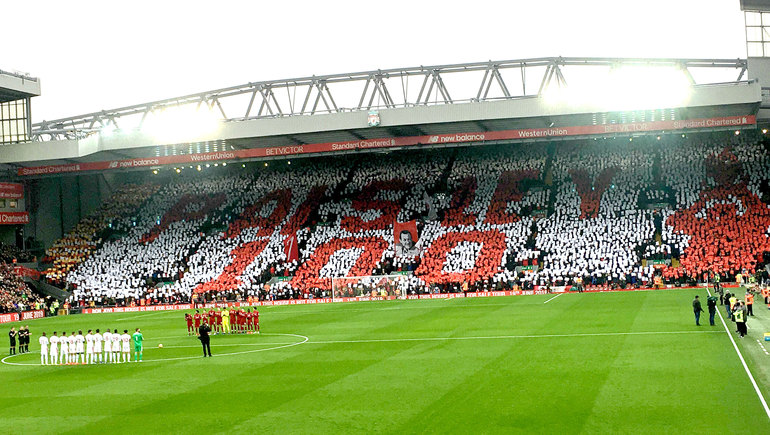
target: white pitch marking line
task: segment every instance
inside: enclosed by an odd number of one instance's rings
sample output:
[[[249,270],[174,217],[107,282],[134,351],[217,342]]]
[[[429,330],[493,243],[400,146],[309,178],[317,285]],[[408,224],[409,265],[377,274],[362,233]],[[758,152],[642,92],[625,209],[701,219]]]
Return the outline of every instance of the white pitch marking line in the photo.
[[[149,313],[148,313],[130,316],[131,317],[125,317],[118,319],[114,320],[116,321],[120,321],[131,320],[136,318],[155,315],[162,314],[167,314],[171,312],[169,311],[157,311]]]
[[[751,382],[758,397],[769,419],[770,419],[770,409],[758,386],[739,349],[727,325],[721,313],[721,310],[717,310],[721,321],[728,336],[739,358],[748,377]],[[707,293],[711,296],[709,289],[707,287]]]
[[[758,338],[757,340],[756,340],[758,344],[762,350],[766,355],[770,355],[763,344]]]
[[[309,339],[307,336],[297,334],[271,333],[266,333],[262,335],[270,335],[296,337],[304,340],[291,343],[278,345],[277,342],[275,347],[227,353],[214,355],[215,357],[219,357],[243,354],[261,352],[291,347],[307,343]],[[188,356],[184,357],[179,357],[155,359],[144,360],[143,363],[150,363],[157,362],[196,359],[200,359],[202,356]],[[20,355],[20,354],[6,356],[0,362],[7,365],[26,366],[40,366],[40,363],[17,363],[5,361],[11,358]],[[85,367],[92,365],[81,365]]]
[[[558,297],[564,294],[565,293],[560,293],[555,296],[554,296],[543,303],[545,304]]]
[[[722,333],[719,331],[651,331],[647,332],[627,332],[605,333],[587,333],[565,334],[522,335],[486,336],[452,337],[437,337],[415,338],[381,339],[349,340],[308,341],[306,344],[325,344],[348,343],[365,343],[388,342],[432,341],[461,340],[505,339],[542,338],[590,337],[599,336],[622,336],[645,335],[674,334],[691,334]]]
[[[249,346],[274,346],[296,344],[296,342],[279,342],[275,343],[243,343],[221,344],[210,344],[210,347],[214,348],[217,347],[226,347]],[[168,346],[165,346],[161,349],[182,348],[199,348],[200,345],[172,345]],[[143,349],[143,351],[152,350],[157,348],[148,346],[147,348]]]

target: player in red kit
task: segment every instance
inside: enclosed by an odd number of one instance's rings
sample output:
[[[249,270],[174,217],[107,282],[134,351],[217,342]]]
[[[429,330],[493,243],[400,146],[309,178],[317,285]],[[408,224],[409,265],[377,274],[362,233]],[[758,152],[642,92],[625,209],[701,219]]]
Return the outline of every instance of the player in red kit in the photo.
[[[256,308],[253,313],[254,317],[254,321],[256,328],[257,333],[259,334],[260,333],[259,316],[259,312]]]
[[[207,314],[208,316],[208,321],[209,327],[213,330],[215,327],[216,322],[215,319],[215,312],[213,308],[211,308]]]
[[[241,330],[241,314],[239,309],[233,310],[234,314],[235,312],[235,332],[240,334]]]
[[[202,317],[198,310],[197,309],[195,313],[193,316],[196,334],[200,326]]]
[[[246,313],[246,328],[249,333],[253,332],[254,324],[254,319],[253,314],[249,308]]]
[[[188,313],[186,313],[185,316],[188,331],[188,335],[190,335],[196,331],[193,328],[193,317]]]
[[[223,332],[222,323],[223,318],[222,317],[222,313],[221,309],[216,311],[216,329],[218,334]]]
[[[246,313],[244,309],[240,309],[239,312],[239,317],[240,329],[242,333],[246,331]]]
[[[229,312],[231,329],[231,333],[233,333],[237,332],[238,325],[237,324],[237,310],[233,308]]]

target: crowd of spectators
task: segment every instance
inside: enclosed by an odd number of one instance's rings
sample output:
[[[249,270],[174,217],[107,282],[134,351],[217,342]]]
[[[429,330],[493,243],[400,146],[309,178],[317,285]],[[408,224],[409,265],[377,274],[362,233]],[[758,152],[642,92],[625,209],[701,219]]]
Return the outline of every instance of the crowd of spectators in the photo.
[[[718,273],[729,279],[740,273],[754,273],[763,263],[763,253],[770,251],[770,209],[762,200],[762,186],[766,186],[770,176],[770,158],[760,142],[741,136],[735,136],[727,140],[689,141],[678,147],[663,150],[661,164],[663,177],[677,192],[677,208],[667,210],[662,240],[671,246],[672,255],[679,253],[680,267],[663,269],[663,274],[667,279],[680,280],[687,276],[700,278],[705,274]]]
[[[305,298],[330,296],[333,277],[404,274],[394,285],[403,293],[423,293],[461,289],[482,290],[584,284],[647,286],[660,279],[671,281],[700,278],[704,272],[735,273],[754,270],[764,265],[762,254],[769,250],[770,210],[760,197],[770,178],[768,153],[756,139],[695,136],[675,141],[637,140],[620,144],[616,141],[582,141],[538,146],[512,145],[486,149],[424,151],[413,154],[373,154],[362,160],[307,161],[303,165],[170,182],[148,193],[138,210],[130,209],[109,221],[126,235],[110,241],[83,239],[99,248],[65,275],[76,301],[100,304],[117,301],[185,301],[198,292],[208,299],[223,294],[237,298]],[[417,231],[414,247],[399,250],[394,227],[412,222]],[[349,282],[350,289],[363,283]]]
[[[45,271],[46,278],[51,282],[58,285],[64,286],[69,272],[92,254],[99,246],[102,241],[100,235],[105,230],[116,220],[134,214],[139,206],[157,190],[158,186],[153,184],[128,184],[118,189],[95,211],[83,219],[69,232],[62,238],[57,241],[46,251],[46,255],[43,259],[43,263],[52,263],[52,267]]]
[[[14,265],[0,262],[0,313],[6,313],[26,311],[32,308],[39,308],[45,306],[45,299],[32,290],[14,270]]]
[[[17,262],[18,263],[24,263],[33,262],[35,258],[34,254],[30,253],[29,251],[20,249],[13,245],[11,245],[0,242],[0,262],[9,263]]]
[[[642,267],[637,248],[651,242],[655,232],[652,212],[638,208],[639,196],[653,184],[654,145],[637,142],[625,144],[620,149],[615,142],[608,144],[604,141],[588,141],[587,143],[558,147],[553,158],[553,166],[556,191],[553,214],[536,222],[537,232],[535,247],[540,253],[540,268],[526,278],[540,284],[566,285],[575,283],[578,278],[587,283],[605,283],[609,281],[648,282],[654,272],[651,267]]]

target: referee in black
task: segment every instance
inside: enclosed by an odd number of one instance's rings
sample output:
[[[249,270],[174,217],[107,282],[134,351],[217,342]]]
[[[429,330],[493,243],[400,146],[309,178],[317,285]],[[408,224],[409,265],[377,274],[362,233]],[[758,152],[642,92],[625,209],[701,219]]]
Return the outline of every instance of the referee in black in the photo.
[[[19,346],[19,353],[28,353],[28,347],[30,334],[29,331],[28,326],[22,326],[18,332],[18,336],[19,338],[18,342]]]
[[[210,343],[210,339],[209,334],[212,331],[206,320],[204,318],[203,323],[199,328],[199,332],[198,330],[199,335],[198,337],[201,342],[203,349],[203,356],[206,357],[206,356],[211,357]]]
[[[10,355],[15,355],[16,353],[16,341],[17,333],[13,326],[9,332],[10,346]]]

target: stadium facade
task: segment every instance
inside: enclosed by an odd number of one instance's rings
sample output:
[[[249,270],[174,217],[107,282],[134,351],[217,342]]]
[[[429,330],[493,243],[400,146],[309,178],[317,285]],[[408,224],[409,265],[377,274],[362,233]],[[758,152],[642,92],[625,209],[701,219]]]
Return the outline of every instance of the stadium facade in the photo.
[[[331,276],[403,272],[415,273],[419,287],[462,280],[462,271],[473,271],[474,284],[512,283],[523,271],[542,270],[541,282],[565,284],[579,275],[643,283],[652,284],[652,255],[675,248],[676,263],[665,263],[668,268],[682,268],[692,234],[655,222],[662,208],[665,220],[698,204],[676,183],[651,174],[682,169],[667,166],[656,140],[679,148],[672,158],[701,153],[702,180],[710,184],[709,161],[740,162],[746,189],[760,198],[768,182],[755,174],[764,166],[758,128],[763,122],[763,89],[746,60],[692,59],[541,58],[374,71],[261,82],[35,124],[26,143],[6,145],[0,157],[9,181],[23,186],[29,223],[23,226],[23,238],[49,250],[42,257],[57,264],[48,273],[57,285],[102,292],[119,286],[135,298],[146,283],[175,282],[175,291],[184,293],[235,288],[255,290],[278,273],[302,278],[303,285],[279,284],[293,293],[328,287]],[[553,250],[564,246],[537,237],[560,234],[585,220],[639,230],[643,237],[632,242],[622,238],[611,242],[630,246],[624,255],[608,251],[578,268],[566,264],[576,258],[560,258]],[[424,252],[414,264],[393,258],[395,226],[400,222],[420,220]],[[94,277],[110,268],[111,249],[122,249],[141,254],[133,260],[149,264],[116,281]],[[149,245],[166,237],[185,237],[191,242],[165,249],[182,253],[152,260]],[[762,263],[762,247],[756,247],[750,262],[725,263],[725,272]],[[281,246],[294,237],[302,249],[293,262]],[[701,255],[684,275],[692,276],[704,272]],[[718,72],[727,79],[700,81],[701,71]],[[224,255],[216,265],[203,266],[201,256]],[[306,177],[307,184],[297,183],[288,167],[294,158],[295,176]],[[92,225],[87,241],[72,235]],[[3,239],[10,242],[12,226],[4,226]],[[145,247],[120,245],[127,237]],[[635,181],[626,178],[638,169],[644,168]],[[714,201],[736,193],[719,191]],[[434,174],[419,174],[433,163]],[[641,161],[629,164],[623,152]],[[78,243],[74,260],[66,254]],[[740,207],[746,207],[750,198],[741,196]],[[734,155],[734,147],[751,156]],[[665,278],[682,277],[671,270]],[[200,182],[200,190],[185,188]],[[104,213],[105,206],[121,212]],[[485,172],[483,165],[500,168]],[[200,247],[217,246],[211,253]],[[309,158],[299,167],[297,158]],[[600,73],[603,81],[590,81]]]

